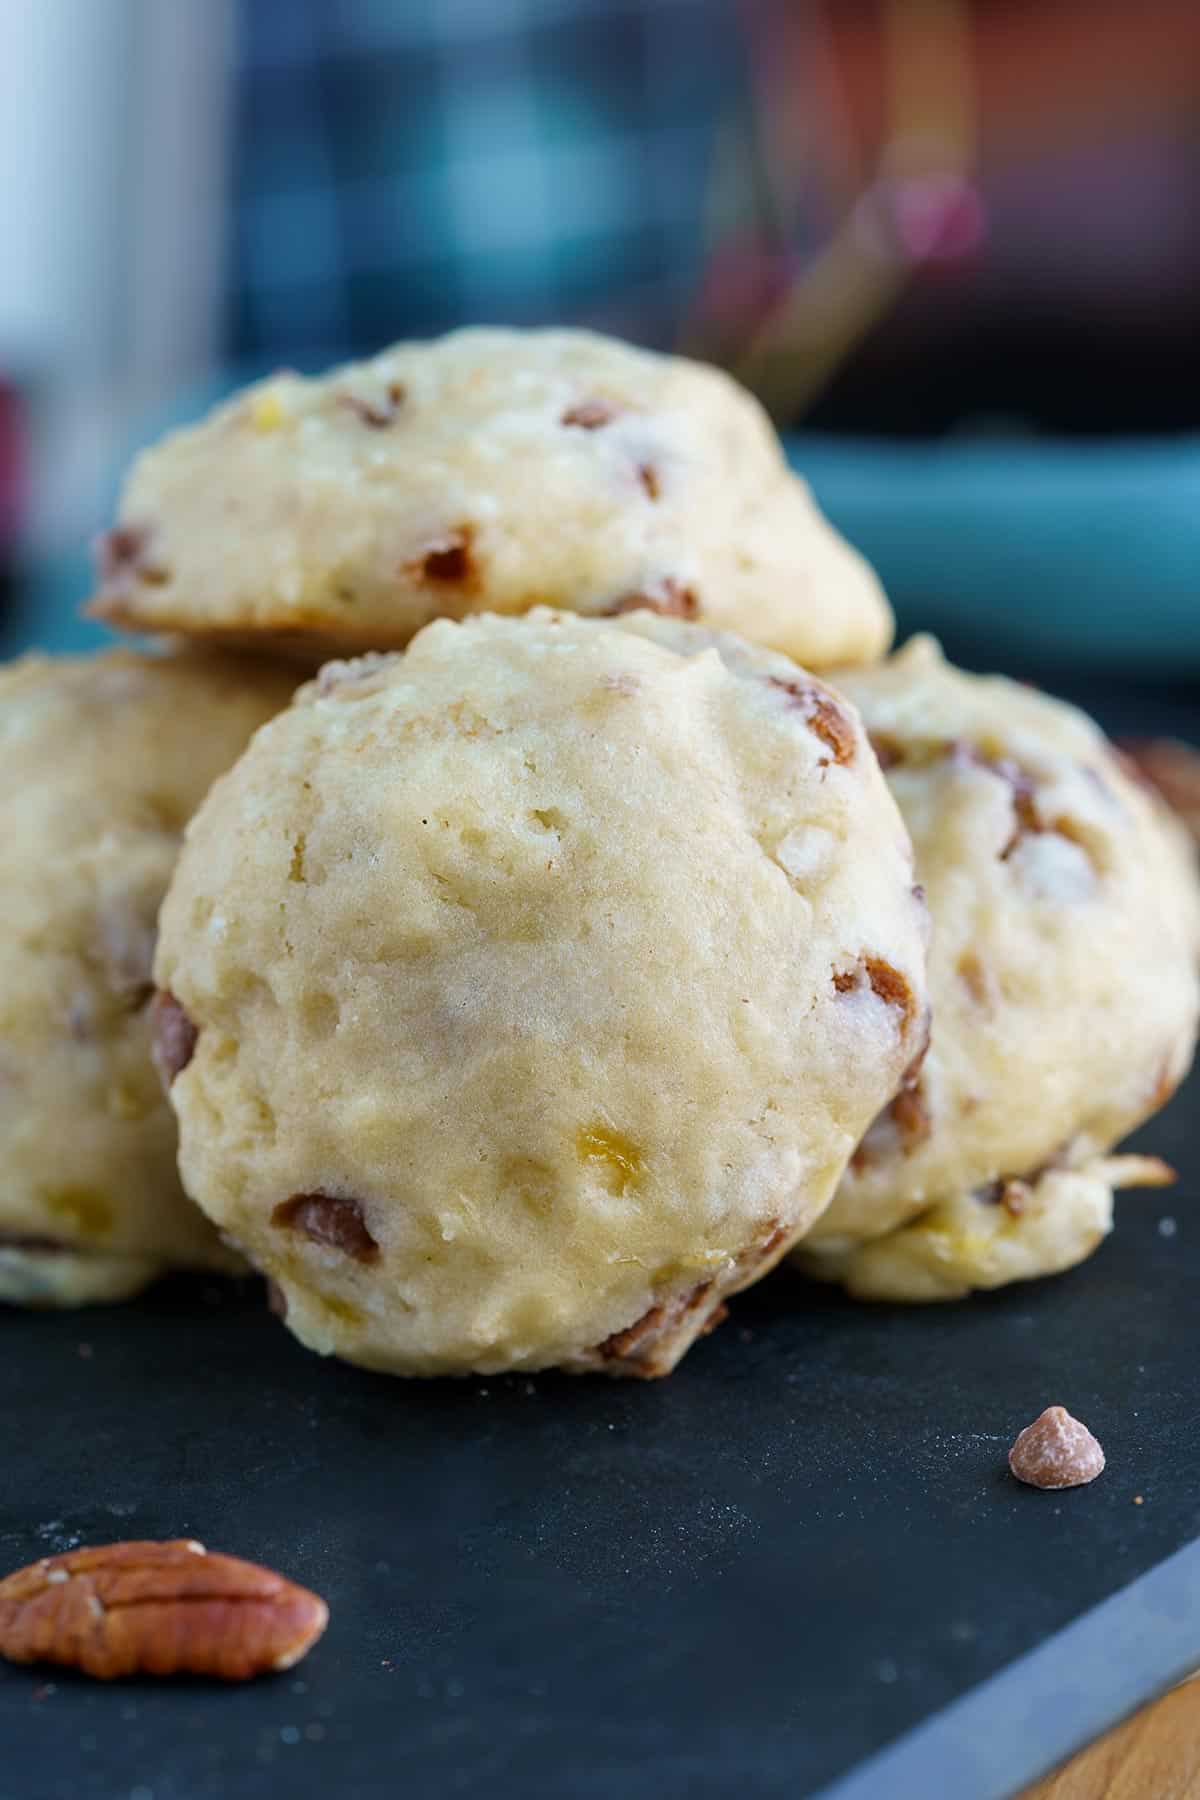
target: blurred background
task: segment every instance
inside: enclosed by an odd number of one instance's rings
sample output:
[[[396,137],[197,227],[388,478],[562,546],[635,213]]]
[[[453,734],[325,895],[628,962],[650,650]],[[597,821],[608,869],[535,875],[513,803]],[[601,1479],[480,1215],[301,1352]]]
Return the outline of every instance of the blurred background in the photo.
[[[250,376],[284,364],[306,369],[472,321],[585,323],[722,362],[760,393],[829,514],[878,565],[905,627],[929,625],[966,661],[1101,666],[1179,680],[1200,668],[1200,2],[1190,0],[699,0],[0,0],[0,646],[85,644],[98,634],[73,616],[87,589],[86,539],[109,518],[120,469],[134,447]]]

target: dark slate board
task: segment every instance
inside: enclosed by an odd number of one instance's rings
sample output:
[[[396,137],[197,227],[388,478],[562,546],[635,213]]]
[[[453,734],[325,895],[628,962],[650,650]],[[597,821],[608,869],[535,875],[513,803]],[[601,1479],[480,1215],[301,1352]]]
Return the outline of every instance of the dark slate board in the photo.
[[[426,1384],[393,1382],[311,1358],[265,1312],[257,1288],[169,1283],[129,1308],[70,1316],[3,1316],[0,1379],[6,1432],[0,1504],[0,1559],[7,1568],[76,1542],[185,1534],[268,1563],[325,1593],[333,1613],[328,1635],[297,1673],[240,1690],[134,1683],[115,1688],[6,1668],[0,1676],[0,1792],[7,1800],[152,1794],[155,1800],[268,1796],[284,1781],[295,1797],[410,1794],[634,1796],[809,1795],[1152,1567],[1200,1530],[1197,1412],[1200,1228],[1193,1180],[1176,1191],[1126,1198],[1118,1232],[1090,1265],[1057,1280],[946,1308],[861,1310],[784,1272],[738,1304],[733,1322],[695,1350],[671,1382],[645,1386],[551,1377]],[[1019,1489],[1004,1470],[1014,1432],[1049,1401],[1064,1401],[1096,1429],[1110,1465],[1095,1487],[1059,1496]],[[1115,1708],[1130,1707],[1175,1671],[1126,1654],[1118,1640],[1106,1649],[1125,1662]],[[1197,1089],[1178,1095],[1154,1140],[1180,1160]],[[1057,1751],[1050,1719],[1021,1746],[1020,1780]],[[1190,1650],[1200,1662],[1200,1614],[1192,1612]],[[1076,1661],[1049,1677],[1074,1685]],[[994,1744],[999,1769],[1014,1746]]]
[[[1088,1265],[1056,1280],[934,1309],[859,1308],[784,1271],[737,1303],[731,1323],[696,1348],[670,1382],[642,1385],[557,1377],[420,1384],[392,1381],[312,1358],[267,1314],[256,1284],[167,1283],[130,1307],[68,1315],[0,1314],[0,1568],[84,1541],[183,1535],[271,1564],[326,1595],[333,1615],[327,1636],[297,1672],[236,1690],[190,1683],[99,1686],[51,1672],[0,1668],[0,1800],[266,1800],[371,1800],[400,1793],[534,1800],[810,1796],[834,1783],[845,1800],[1004,1796],[1200,1659],[1200,1217],[1195,1078],[1140,1140],[1184,1171],[1177,1189],[1125,1197],[1117,1233]],[[1084,1417],[1105,1444],[1110,1468],[1094,1487],[1058,1496],[1021,1489],[1005,1473],[1005,1450],[1019,1427],[1055,1400]],[[1145,710],[1113,722],[1145,727]]]

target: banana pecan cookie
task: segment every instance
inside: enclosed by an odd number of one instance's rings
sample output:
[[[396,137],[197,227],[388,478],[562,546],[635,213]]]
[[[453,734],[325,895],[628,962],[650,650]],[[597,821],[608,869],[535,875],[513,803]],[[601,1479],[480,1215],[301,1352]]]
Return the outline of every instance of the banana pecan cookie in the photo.
[[[542,610],[526,618],[433,623],[400,655],[331,665],[254,742],[197,813],[163,911],[155,977],[186,1189],[276,1285],[290,1328],[311,1348],[406,1375],[559,1366],[648,1376],[667,1373],[692,1340],[721,1318],[724,1298],[766,1271],[825,1207],[859,1138],[918,1051],[925,1031],[924,910],[912,889],[911,848],[854,710],[783,657],[749,651],[736,672],[683,625],[661,643],[654,618],[606,624]]]
[[[151,657],[120,650],[90,658],[26,658],[0,671],[0,742],[5,778],[0,804],[5,928],[0,971],[0,1300],[39,1306],[125,1298],[171,1266],[233,1266],[207,1220],[184,1199],[175,1168],[176,1126],[151,1063],[150,1011],[156,919],[188,817],[214,776],[233,761],[257,725],[286,703],[293,683],[264,669],[193,654]]]
[[[868,1298],[933,1300],[1061,1270],[1085,1258],[1111,1229],[1114,1188],[1168,1181],[1172,1173],[1154,1157],[1110,1154],[1111,1147],[1165,1102],[1191,1063],[1197,1020],[1197,886],[1190,849],[1177,822],[1134,780],[1095,724],[1067,704],[1007,680],[966,674],[946,664],[932,640],[921,637],[877,670],[844,672],[837,678],[860,709],[914,843],[917,874],[927,893],[933,928],[929,973],[934,1026],[929,1054],[866,1135],[834,1200],[797,1252],[804,1266]]]
[[[400,647],[430,619],[483,612],[522,613],[541,603],[587,614],[617,614],[641,608],[733,629],[815,666],[868,660],[884,652],[892,634],[890,612],[869,566],[833,532],[787,464],[766,415],[751,396],[718,370],[580,331],[471,329],[432,342],[404,344],[315,380],[284,373],[257,385],[141,456],[127,482],[116,527],[101,541],[97,614],[120,626],[218,636],[289,649],[314,665],[330,655]]]

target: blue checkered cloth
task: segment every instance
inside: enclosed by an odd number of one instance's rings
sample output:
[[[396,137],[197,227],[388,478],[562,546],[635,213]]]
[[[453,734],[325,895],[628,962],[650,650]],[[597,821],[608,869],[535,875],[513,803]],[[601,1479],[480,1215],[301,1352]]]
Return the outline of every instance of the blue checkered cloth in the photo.
[[[718,119],[743,62],[742,42],[731,0],[241,0],[238,58],[230,353],[240,364],[282,359],[304,364],[332,354],[370,351],[397,338],[432,334],[468,322],[586,321],[651,343],[670,341],[694,292],[701,268],[704,209]]]

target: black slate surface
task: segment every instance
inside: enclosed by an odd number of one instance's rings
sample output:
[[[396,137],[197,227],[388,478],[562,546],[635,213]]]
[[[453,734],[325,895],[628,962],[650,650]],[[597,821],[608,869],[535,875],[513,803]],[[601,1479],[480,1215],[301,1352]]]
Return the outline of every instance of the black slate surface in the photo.
[[[1034,1774],[1063,1749],[1048,1723],[1080,1672],[1073,1650],[1046,1641],[1200,1533],[1200,1166],[1196,1077],[1139,1139],[1184,1171],[1177,1189],[1124,1197],[1117,1232],[1090,1263],[1066,1276],[944,1308],[858,1308],[783,1271],[737,1303],[732,1322],[694,1350],[670,1382],[645,1386],[553,1377],[424,1384],[392,1381],[312,1358],[266,1313],[258,1286],[171,1282],[126,1308],[53,1316],[0,1311],[0,1568],[81,1542],[186,1534],[276,1567],[325,1594],[333,1612],[328,1634],[298,1671],[237,1690],[191,1683],[97,1685],[54,1672],[0,1668],[0,1800],[261,1800],[459,1794],[528,1800],[812,1795],[924,1720],[925,1779],[909,1786],[870,1765],[855,1795],[922,1793],[954,1743],[952,1702],[966,1696],[980,1795]],[[1021,1489],[1005,1473],[1005,1451],[1018,1428],[1054,1400],[1083,1416],[1105,1444],[1110,1467],[1094,1487],[1058,1496]],[[1115,1630],[1104,1692],[1114,1717],[1166,1679],[1149,1639]],[[1187,727],[1162,697],[1149,715],[1117,698],[1117,728]],[[978,1685],[1007,1667],[1007,1707]],[[1024,1695],[1022,1742],[1014,1748],[1012,1694]]]
[[[275,1566],[326,1595],[333,1615],[327,1636],[297,1672],[241,1689],[135,1683],[109,1689],[48,1672],[0,1672],[0,1793],[5,1800],[132,1795],[141,1800],[296,1796],[413,1794],[630,1796],[808,1795],[1140,1575],[1200,1531],[1197,1413],[1200,1229],[1192,1175],[1177,1190],[1125,1198],[1118,1231],[1090,1264],[1062,1278],[943,1308],[857,1308],[784,1272],[738,1303],[732,1323],[697,1348],[670,1382],[638,1386],[552,1376],[425,1384],[395,1382],[312,1358],[265,1312],[257,1286],[169,1283],[124,1310],[0,1318],[0,1381],[6,1444],[0,1488],[0,1559],[6,1568],[77,1542],[186,1534]],[[1014,1431],[1052,1400],[1069,1404],[1102,1438],[1110,1467],[1094,1487],[1056,1496],[1018,1488],[1004,1470]],[[1152,1141],[1184,1163],[1198,1088],[1177,1095]],[[1131,1666],[1124,1705],[1143,1697],[1146,1675]]]

